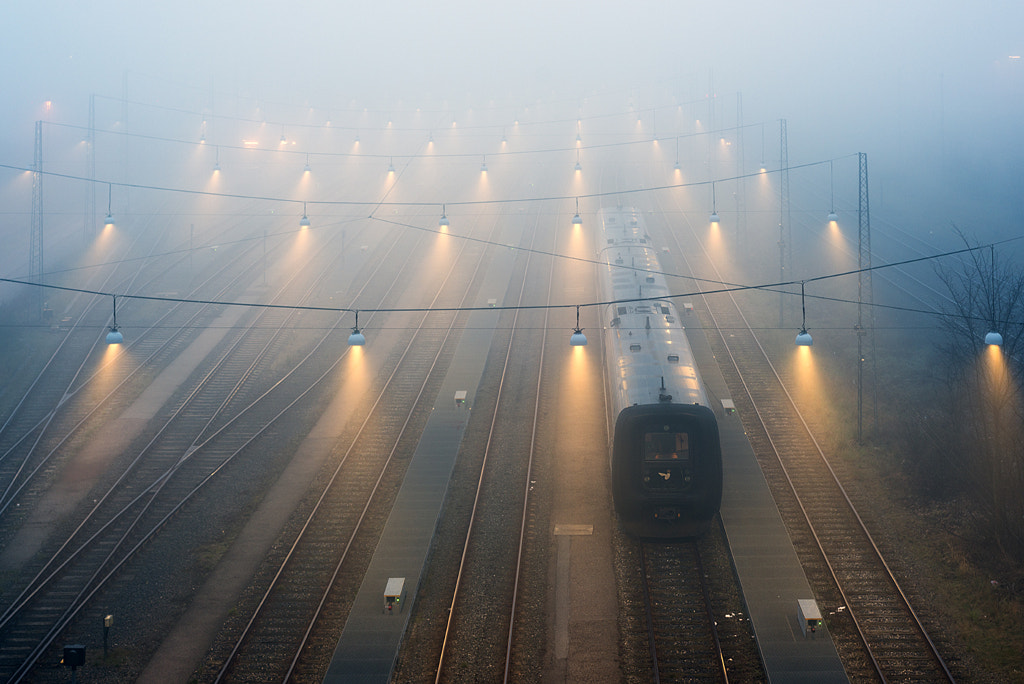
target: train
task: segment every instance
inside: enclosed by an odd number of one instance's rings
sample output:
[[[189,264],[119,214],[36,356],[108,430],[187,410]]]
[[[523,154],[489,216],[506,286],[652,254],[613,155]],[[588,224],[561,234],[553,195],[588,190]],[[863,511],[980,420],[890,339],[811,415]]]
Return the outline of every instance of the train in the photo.
[[[671,297],[654,247],[646,231],[643,215],[635,209],[620,206],[600,209],[596,234],[601,301],[600,311],[607,375],[609,405],[614,424],[610,450],[611,484],[615,512],[623,530],[641,539],[672,539],[696,537],[706,532],[720,507],[723,484],[721,450],[717,419],[711,407],[678,311]]]

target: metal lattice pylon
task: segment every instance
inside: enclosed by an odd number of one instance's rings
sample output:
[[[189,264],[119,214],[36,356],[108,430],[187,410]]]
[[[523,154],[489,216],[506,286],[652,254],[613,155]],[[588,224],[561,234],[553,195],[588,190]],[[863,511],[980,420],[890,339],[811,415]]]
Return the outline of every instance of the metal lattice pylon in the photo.
[[[864,337],[870,335],[869,346],[871,350],[872,371],[875,363],[874,344],[874,311],[873,307],[870,215],[867,153],[858,153],[859,167],[858,241],[859,245],[858,266],[858,317],[856,329],[858,340],[858,440],[863,438],[863,408],[864,368],[867,361],[865,353]],[[872,390],[872,400],[873,412],[877,407]],[[865,303],[868,309],[868,321],[865,321]]]
[[[87,153],[88,178],[90,182],[86,184],[85,206],[83,224],[83,232],[85,244],[89,244],[95,236],[97,228],[96,207],[96,190],[95,186],[96,170],[95,145],[95,95],[90,95],[89,104],[87,137],[86,141]]]
[[[29,264],[29,278],[34,282],[42,283],[44,258],[43,249],[43,202],[42,173],[43,169],[42,148],[42,121],[36,121],[35,126],[35,133],[32,194]],[[43,307],[43,288],[35,287],[36,293],[33,299],[35,303],[33,315],[37,318],[41,316]]]
[[[788,155],[788,142],[787,119],[780,119],[780,166],[781,172],[780,195],[779,245],[780,282],[785,282],[791,271],[792,249],[790,242],[790,201]],[[784,311],[785,293],[780,292],[779,309],[779,328],[784,327]]]
[[[735,195],[737,213],[735,223],[737,249],[745,242],[746,230],[745,178],[745,159],[744,155],[745,147],[743,143],[743,123],[742,94],[737,92],[737,132],[735,156],[736,160],[736,167],[737,187]]]

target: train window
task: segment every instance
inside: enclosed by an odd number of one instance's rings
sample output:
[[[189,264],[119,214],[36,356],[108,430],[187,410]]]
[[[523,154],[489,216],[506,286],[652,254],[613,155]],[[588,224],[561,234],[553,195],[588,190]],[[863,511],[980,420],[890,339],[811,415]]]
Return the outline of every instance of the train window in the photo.
[[[679,362],[679,356],[675,354],[670,354],[667,358],[668,362],[674,364],[678,364]]]
[[[666,316],[666,322],[670,324],[672,324],[676,322],[676,321],[675,317],[671,316]]]
[[[629,346],[631,352],[637,352],[641,351],[641,345],[636,343],[630,344],[630,348]]]
[[[665,305],[659,305],[662,314],[668,315],[670,312],[669,308]]]
[[[655,278],[652,276],[647,276],[646,278],[646,282],[649,283],[653,284],[655,282]]]
[[[607,240],[607,244],[613,244],[615,243],[615,239],[613,238],[608,238]]]
[[[623,306],[619,306],[618,309],[618,313],[621,317],[621,315],[626,315],[627,313],[627,307]]]
[[[649,462],[656,461],[667,461],[686,462],[690,460],[689,447],[689,436],[687,432],[649,432],[644,434],[644,460]]]

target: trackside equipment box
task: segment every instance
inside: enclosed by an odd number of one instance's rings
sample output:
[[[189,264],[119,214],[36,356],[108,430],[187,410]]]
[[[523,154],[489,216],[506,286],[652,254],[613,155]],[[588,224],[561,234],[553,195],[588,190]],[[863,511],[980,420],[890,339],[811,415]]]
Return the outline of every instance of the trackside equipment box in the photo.
[[[814,599],[798,599],[798,617],[804,637],[806,637],[809,631],[813,634],[822,623],[821,615]]]
[[[388,579],[384,592],[385,606],[385,611],[390,614],[396,605],[400,608],[401,597],[404,589],[404,585],[405,577],[397,578],[393,577]]]

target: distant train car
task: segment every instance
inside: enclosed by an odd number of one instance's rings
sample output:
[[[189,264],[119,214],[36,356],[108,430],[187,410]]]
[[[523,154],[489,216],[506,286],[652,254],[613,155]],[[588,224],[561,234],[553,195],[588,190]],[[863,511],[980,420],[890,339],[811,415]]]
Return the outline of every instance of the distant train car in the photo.
[[[635,210],[621,207],[601,210],[597,234],[602,301],[609,302],[601,311],[612,414],[615,418],[611,457],[612,488],[615,510],[623,529],[640,538],[683,538],[705,533],[720,506],[722,490],[722,459],[717,422],[707,400],[681,320],[671,299],[655,250],[647,236],[642,216]]]

